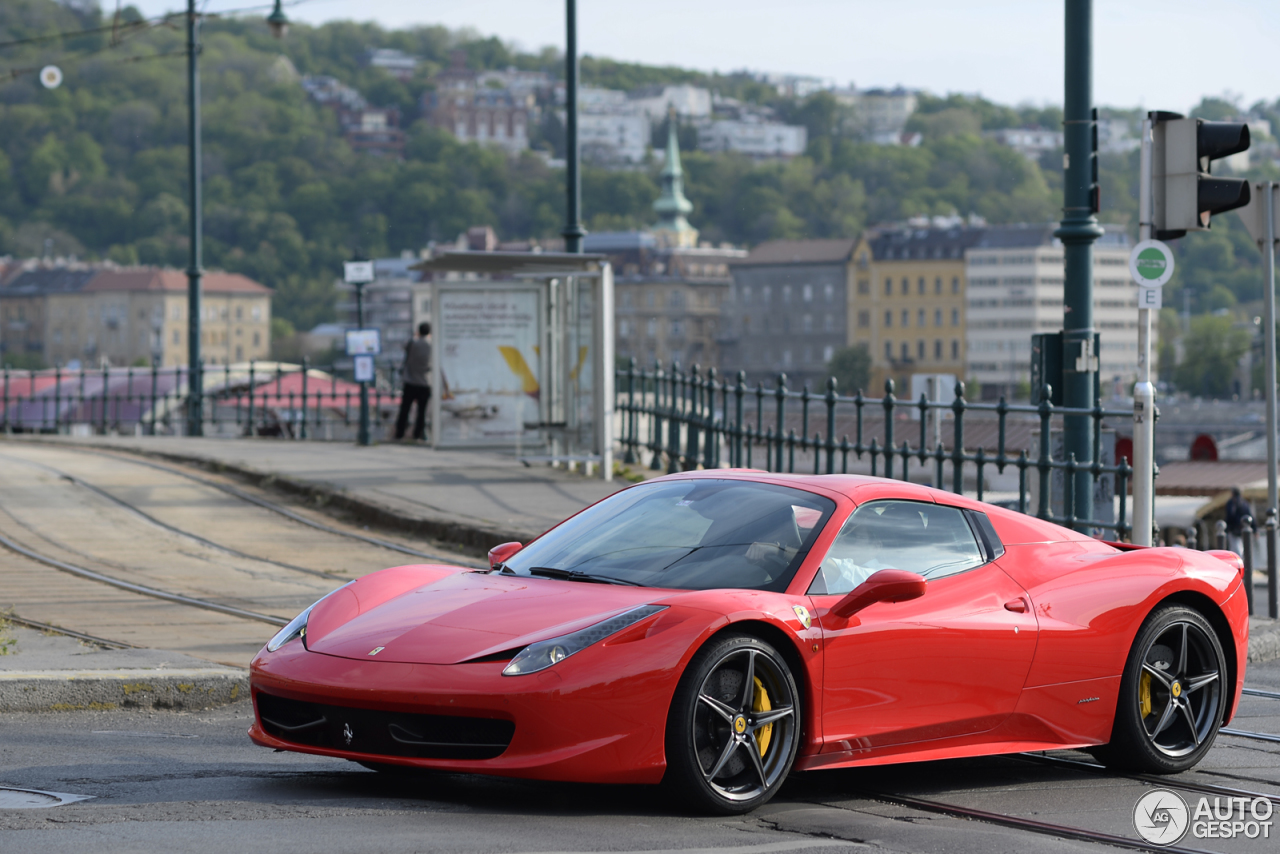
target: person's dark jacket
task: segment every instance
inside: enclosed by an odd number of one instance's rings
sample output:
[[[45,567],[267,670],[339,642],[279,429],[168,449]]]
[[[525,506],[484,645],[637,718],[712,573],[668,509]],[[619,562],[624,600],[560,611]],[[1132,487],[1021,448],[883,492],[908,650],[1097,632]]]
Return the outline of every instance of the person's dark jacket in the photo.
[[[1227,529],[1230,533],[1238,535],[1243,532],[1243,520],[1248,516],[1252,516],[1252,509],[1248,501],[1238,496],[1233,496],[1227,503],[1225,507],[1225,518]]]
[[[403,381],[407,384],[422,386],[430,386],[431,378],[431,343],[425,338],[419,337],[413,339],[406,343],[402,375]]]

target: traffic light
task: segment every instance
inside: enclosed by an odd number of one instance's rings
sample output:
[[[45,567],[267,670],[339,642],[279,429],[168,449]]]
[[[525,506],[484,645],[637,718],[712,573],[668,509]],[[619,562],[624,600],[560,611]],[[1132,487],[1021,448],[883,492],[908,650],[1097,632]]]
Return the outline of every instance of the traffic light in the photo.
[[[1250,146],[1249,126],[1236,122],[1211,122],[1166,112],[1152,112],[1152,145],[1154,238],[1158,240],[1172,239],[1184,236],[1187,231],[1209,229],[1211,215],[1242,207],[1250,202],[1250,184],[1244,179],[1209,176],[1212,161],[1247,150]]]

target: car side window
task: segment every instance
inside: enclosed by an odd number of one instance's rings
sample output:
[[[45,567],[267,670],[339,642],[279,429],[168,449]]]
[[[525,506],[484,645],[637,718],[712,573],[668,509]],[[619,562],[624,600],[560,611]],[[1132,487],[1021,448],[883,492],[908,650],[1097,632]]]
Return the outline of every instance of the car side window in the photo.
[[[921,502],[886,500],[871,502],[857,507],[847,520],[829,549],[808,592],[813,595],[848,593],[877,571],[890,568],[910,571],[932,580],[965,571],[986,562],[986,557],[962,511],[956,508]]]

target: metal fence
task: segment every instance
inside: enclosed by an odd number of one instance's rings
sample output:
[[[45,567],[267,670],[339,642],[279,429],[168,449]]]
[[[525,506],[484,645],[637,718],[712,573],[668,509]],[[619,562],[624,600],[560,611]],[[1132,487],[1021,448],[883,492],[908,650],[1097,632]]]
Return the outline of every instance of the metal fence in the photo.
[[[185,434],[189,392],[187,367],[109,368],[76,370],[0,370],[0,430],[7,432],[68,432],[176,435]],[[253,435],[300,439],[314,438],[353,439],[359,418],[359,385],[350,378],[350,369],[310,366],[305,359],[302,364],[252,362],[203,368],[203,425],[206,435]],[[400,399],[398,370],[392,366],[379,366],[377,381],[369,385],[370,410],[374,433],[386,432],[394,420]]]
[[[1047,385],[1038,405],[968,402],[963,383],[955,383],[953,402],[898,399],[889,380],[882,398],[837,395],[835,379],[829,379],[823,393],[789,389],[783,373],[772,387],[748,385],[741,371],[733,381],[721,381],[713,368],[702,374],[697,367],[639,370],[634,362],[617,373],[617,409],[621,417],[622,460],[672,472],[700,467],[755,467],[777,472],[841,473],[860,472],[922,483],[960,493],[969,489],[980,500],[991,500],[1050,521],[1089,532],[1107,531],[1114,540],[1130,538],[1128,495],[1133,473],[1127,459],[1103,460],[1101,439],[1108,418],[1131,423],[1133,410],[1104,410],[1100,400],[1089,410],[1053,406]],[[1088,416],[1093,426],[1093,459],[1082,461],[1052,452],[1064,416]],[[1075,510],[1073,490],[1061,488],[1079,476],[1091,477],[1095,499],[1095,518],[1083,518]],[[1006,488],[991,496],[992,481],[1004,476]]]

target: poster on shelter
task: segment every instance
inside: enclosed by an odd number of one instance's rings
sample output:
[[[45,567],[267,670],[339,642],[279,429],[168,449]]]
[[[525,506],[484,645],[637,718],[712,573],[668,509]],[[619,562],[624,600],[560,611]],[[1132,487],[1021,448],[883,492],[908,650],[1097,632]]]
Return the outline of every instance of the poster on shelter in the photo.
[[[538,443],[541,400],[539,352],[539,291],[535,288],[442,288],[437,300],[438,370],[438,445],[514,445]]]

